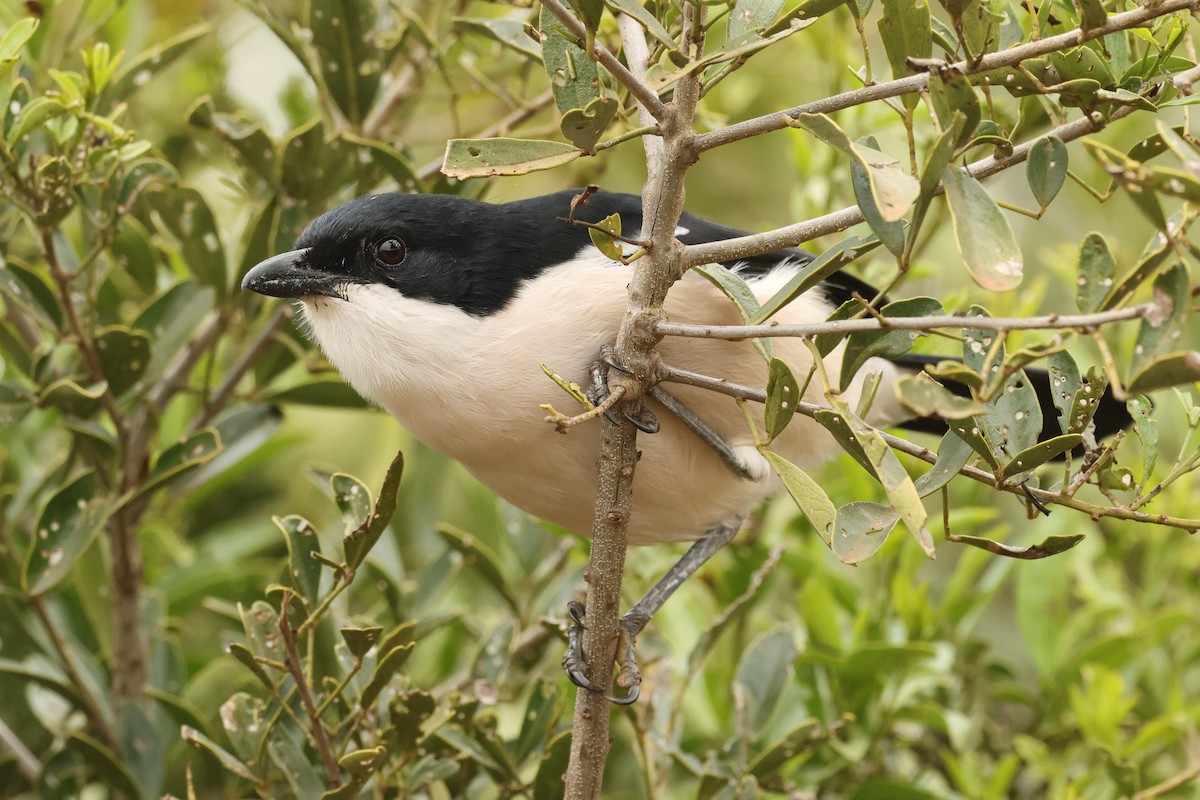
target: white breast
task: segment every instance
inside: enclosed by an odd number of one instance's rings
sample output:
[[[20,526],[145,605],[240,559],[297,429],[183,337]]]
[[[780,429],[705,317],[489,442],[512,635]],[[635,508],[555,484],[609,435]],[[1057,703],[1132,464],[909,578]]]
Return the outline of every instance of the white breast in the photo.
[[[418,439],[460,461],[480,481],[523,510],[588,535],[594,508],[599,423],[584,424],[563,435],[546,422],[540,404],[549,403],[568,414],[579,407],[541,372],[542,363],[586,388],[590,369],[602,345],[613,341],[624,312],[629,271],[592,251],[525,284],[511,303],[495,315],[475,318],[454,307],[405,298],[385,285],[349,285],[346,301],[309,297],[302,304],[313,335],[327,356],[361,395],[392,413]],[[660,407],[661,432],[637,438],[642,454],[636,473],[630,539],[637,543],[697,538],[730,513],[744,513],[780,487],[773,475],[754,482],[737,477],[694,434]],[[753,386],[765,385],[766,366],[751,344],[668,337],[659,347],[665,363]],[[669,385],[669,390],[767,473],[734,400],[692,387]],[[690,274],[671,290],[665,311],[673,320],[733,324],[741,322],[731,303],[704,279]],[[838,452],[832,438],[812,420],[797,417],[772,448],[804,468],[814,467]],[[781,322],[824,319],[831,310],[822,299],[805,296],[777,315]],[[800,376],[808,371],[811,356],[798,340],[778,339],[775,350]],[[775,274],[754,286],[764,300],[791,276]],[[835,375],[840,362],[840,348],[826,360]],[[807,398],[819,403],[821,390],[813,385]],[[857,400],[857,387],[851,387],[850,402]]]

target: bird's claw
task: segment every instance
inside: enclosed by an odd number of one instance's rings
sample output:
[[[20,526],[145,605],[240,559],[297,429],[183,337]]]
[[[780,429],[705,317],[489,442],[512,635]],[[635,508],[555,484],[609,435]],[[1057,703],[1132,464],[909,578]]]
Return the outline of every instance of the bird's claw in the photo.
[[[632,374],[629,370],[614,359],[612,345],[603,345],[601,349],[601,358],[593,364],[591,369],[592,385],[586,394],[594,406],[601,406],[609,394],[607,379],[607,371],[611,369],[627,374]],[[649,434],[657,433],[661,427],[657,414],[644,406],[635,412],[627,412],[623,416],[640,431]],[[613,425],[619,425],[620,421],[612,409],[604,411],[604,415]]]
[[[567,631],[568,646],[561,662],[569,680],[579,688],[598,694],[604,694],[608,701],[617,705],[630,705],[639,700],[641,677],[636,661],[635,636],[626,628],[624,617],[620,623],[618,647],[620,673],[616,684],[626,689],[626,694],[620,697],[607,694],[604,689],[591,681],[586,675],[587,666],[582,647],[582,636],[586,627],[583,621],[584,605],[577,601],[569,601],[567,611],[571,623]]]

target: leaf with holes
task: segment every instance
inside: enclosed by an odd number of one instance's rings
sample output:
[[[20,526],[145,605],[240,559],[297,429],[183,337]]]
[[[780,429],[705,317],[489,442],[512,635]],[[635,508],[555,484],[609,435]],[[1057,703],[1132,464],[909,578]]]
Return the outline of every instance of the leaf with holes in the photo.
[[[1103,236],[1097,232],[1087,234],[1082,242],[1080,248],[1076,294],[1076,304],[1080,311],[1087,313],[1098,309],[1112,290],[1116,269],[1116,263]]]
[[[118,396],[134,386],[145,372],[150,360],[150,336],[143,331],[131,329],[123,326],[114,326],[103,329],[96,338],[95,347],[102,371],[111,391]]]
[[[365,484],[353,476],[343,473],[336,473],[330,477],[330,484],[336,504],[341,512],[344,528],[344,535],[348,535],[360,527],[367,521],[372,506],[370,493]]]
[[[618,262],[622,261],[626,256],[614,236],[620,236],[622,229],[620,214],[613,214],[594,223],[596,227],[588,227],[589,237],[594,245],[607,257]]]
[[[764,412],[764,422],[769,442],[781,433],[793,417],[800,400],[800,387],[788,365],[777,358],[771,358],[768,368],[767,397]]]
[[[135,499],[144,497],[175,480],[189,471],[212,460],[222,451],[223,447],[217,429],[209,427],[196,433],[186,440],[170,446],[160,454],[146,479],[135,495]]]
[[[890,506],[871,502],[853,502],[838,509],[832,542],[832,549],[835,556],[844,563],[853,565],[859,563],[875,553],[886,541],[888,535],[900,518],[899,512]]]
[[[1055,136],[1049,135],[1040,138],[1031,145],[1026,166],[1026,177],[1031,190],[1041,210],[1045,210],[1061,190],[1066,178],[1068,167],[1068,153],[1065,144]]]
[[[283,518],[273,517],[273,521],[284,535],[289,553],[289,567],[293,586],[301,599],[311,611],[319,601],[322,564],[314,557],[314,553],[320,553],[320,543],[312,524],[305,518],[294,514]]]
[[[49,500],[39,516],[22,575],[22,588],[34,596],[56,586],[69,571],[77,559],[85,552],[95,536],[106,522],[114,507],[112,499],[99,491],[95,474],[89,471],[80,475],[64,486]]]
[[[566,31],[562,24],[548,8],[542,7],[540,25],[542,44],[542,57],[558,110],[564,114],[573,109],[582,109],[601,96],[599,74],[597,65]]]
[[[485,139],[453,139],[448,142],[443,160],[442,173],[450,177],[462,179],[508,175],[521,175],[554,168],[570,162],[587,153],[573,145],[549,140],[499,138]]]
[[[826,544],[830,546],[837,513],[837,509],[820,485],[801,469],[786,459],[771,451],[764,450],[763,454],[782,481],[789,494]]]
[[[1002,470],[1002,477],[1010,478],[1036,467],[1066,453],[1082,443],[1084,437],[1080,434],[1075,433],[1061,435],[1038,443],[1016,454]]]
[[[1186,265],[1178,263],[1158,276],[1154,284],[1154,305],[1147,315],[1141,320],[1129,370],[1130,374],[1138,374],[1157,356],[1173,350],[1179,344],[1190,310],[1191,292]]]
[[[1059,428],[1066,434],[1069,430],[1074,397],[1081,385],[1081,377],[1076,363],[1069,353],[1061,351],[1048,357],[1048,373],[1052,402],[1058,414]]]
[[[346,564],[349,569],[354,570],[358,568],[382,535],[395,512],[400,481],[403,473],[403,453],[398,451],[390,465],[386,474],[371,515],[356,529],[342,538]]]
[[[615,116],[619,105],[614,98],[600,97],[593,100],[584,108],[571,109],[563,113],[560,123],[560,131],[573,145],[590,154],[594,152],[593,148],[607,129]]]

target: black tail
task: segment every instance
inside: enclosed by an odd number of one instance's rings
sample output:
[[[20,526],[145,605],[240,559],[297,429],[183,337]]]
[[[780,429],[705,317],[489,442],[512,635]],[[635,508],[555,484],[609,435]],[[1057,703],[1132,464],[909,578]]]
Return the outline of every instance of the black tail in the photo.
[[[1043,423],[1040,442],[1063,434],[1059,421],[1059,413],[1054,403],[1050,378],[1046,370],[1027,367],[1024,371],[1038,397]],[[1124,403],[1117,401],[1110,391],[1106,389],[1093,416],[1095,435],[1098,440],[1127,428],[1132,421]],[[908,354],[891,359],[893,362],[919,371],[925,367],[944,361],[959,361],[951,357]],[[923,417],[905,422],[900,426],[908,430],[938,434],[946,433],[947,425],[943,420],[933,417]],[[939,377],[940,382],[954,394],[964,397],[971,397],[969,386]]]

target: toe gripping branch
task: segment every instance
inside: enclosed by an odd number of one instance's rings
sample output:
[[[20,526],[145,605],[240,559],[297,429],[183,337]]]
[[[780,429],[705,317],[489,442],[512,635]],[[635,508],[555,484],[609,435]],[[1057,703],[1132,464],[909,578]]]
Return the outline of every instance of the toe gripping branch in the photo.
[[[620,697],[608,695],[603,688],[592,682],[586,675],[587,665],[582,646],[583,633],[586,627],[584,623],[584,604],[578,601],[569,601],[567,609],[571,622],[567,632],[568,646],[562,660],[563,667],[572,683],[584,690],[605,695],[606,699],[617,705],[630,705],[636,702],[640,695],[641,674],[637,665],[635,647],[636,637],[645,623],[637,625],[637,619],[631,619],[629,613],[618,621],[618,635],[617,660],[620,672],[616,684],[627,690],[626,694]]]
[[[615,360],[612,346],[606,344],[601,347],[601,359],[593,363],[591,368],[592,388],[586,393],[595,406],[602,406],[609,393],[607,376],[610,369],[627,374],[633,373]],[[660,429],[659,420],[652,410],[643,406],[638,412],[627,412],[623,415],[641,432],[649,434],[657,433]],[[619,420],[614,415],[612,409],[604,411],[606,417],[614,424],[619,424]]]

